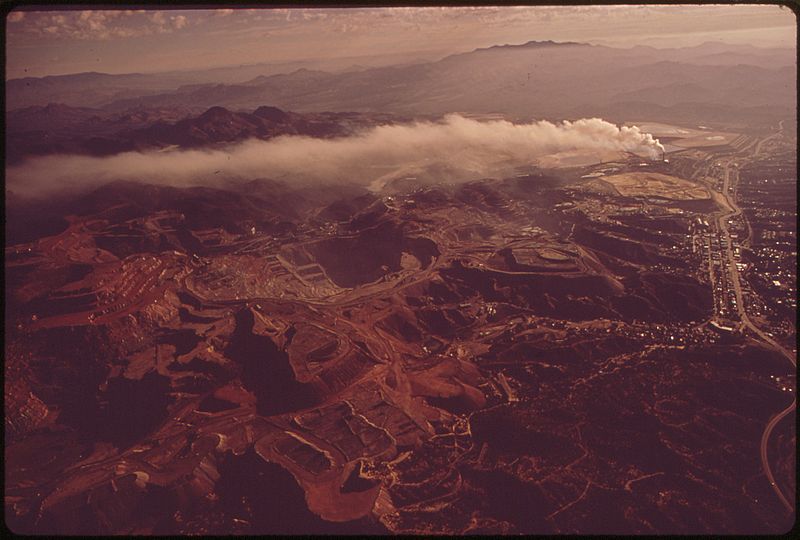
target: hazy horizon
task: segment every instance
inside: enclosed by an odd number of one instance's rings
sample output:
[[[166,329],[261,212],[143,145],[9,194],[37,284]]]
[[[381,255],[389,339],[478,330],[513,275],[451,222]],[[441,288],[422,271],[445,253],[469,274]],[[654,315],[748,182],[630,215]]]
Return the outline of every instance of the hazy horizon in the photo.
[[[129,10],[124,5],[98,10],[55,9],[46,11],[15,9],[6,16],[7,56],[6,79],[92,72],[115,74],[189,71],[269,63],[363,61],[364,67],[421,61],[434,61],[448,55],[496,45],[521,44],[530,41],[570,41],[625,48],[643,45],[658,48],[683,48],[710,42],[761,47],[794,48],[796,41],[796,21],[791,10],[775,5],[583,6],[371,8],[313,8],[203,9]]]

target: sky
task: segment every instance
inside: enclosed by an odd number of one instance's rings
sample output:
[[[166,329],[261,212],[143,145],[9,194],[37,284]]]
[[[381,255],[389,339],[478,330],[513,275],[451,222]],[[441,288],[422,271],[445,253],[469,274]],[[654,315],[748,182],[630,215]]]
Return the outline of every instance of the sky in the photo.
[[[794,47],[796,42],[796,18],[788,8],[772,5],[746,5],[580,6],[284,9],[279,8],[176,10],[163,9],[167,4],[158,4],[159,10],[118,9],[25,11],[21,8],[10,12],[6,19],[6,79],[96,71],[108,73],[154,72],[199,69],[247,64],[387,55],[386,63],[400,58],[434,60],[450,54],[493,45],[523,43],[533,40],[575,41],[612,46],[682,47],[713,41],[771,47]]]

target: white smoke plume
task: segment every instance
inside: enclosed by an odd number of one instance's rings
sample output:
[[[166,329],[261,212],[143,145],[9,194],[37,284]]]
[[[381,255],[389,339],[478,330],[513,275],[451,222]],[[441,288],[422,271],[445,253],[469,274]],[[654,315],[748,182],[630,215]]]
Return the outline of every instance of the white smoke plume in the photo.
[[[520,125],[501,120],[479,121],[452,114],[440,121],[378,126],[348,137],[332,139],[320,139],[301,136],[284,136],[266,141],[250,140],[221,149],[132,152],[106,157],[63,155],[34,158],[7,170],[7,188],[21,193],[105,183],[116,180],[129,180],[178,185],[206,184],[225,178],[270,178],[312,182],[348,182],[368,184],[392,171],[421,169],[447,171],[450,177],[443,180],[469,179],[511,171],[515,167],[530,165],[541,157],[569,151],[631,152],[656,158],[663,149],[659,141],[635,127],[619,127],[598,118],[584,119],[556,124],[546,121]]]

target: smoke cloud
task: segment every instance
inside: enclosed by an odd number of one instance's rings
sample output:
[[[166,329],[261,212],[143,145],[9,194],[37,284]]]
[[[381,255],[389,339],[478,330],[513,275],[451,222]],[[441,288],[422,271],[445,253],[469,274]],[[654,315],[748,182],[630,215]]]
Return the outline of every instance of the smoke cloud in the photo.
[[[657,139],[635,127],[619,127],[597,118],[566,121],[556,124],[544,121],[518,125],[504,120],[479,121],[452,114],[440,121],[378,126],[348,137],[332,139],[319,139],[301,136],[283,136],[266,141],[250,140],[221,149],[207,150],[183,150],[124,153],[102,158],[72,155],[47,156],[32,159],[6,170],[8,188],[20,193],[57,189],[69,189],[119,180],[131,180],[174,185],[196,185],[234,178],[250,179],[259,178],[287,179],[298,182],[348,182],[375,185],[376,181],[416,171],[434,171],[445,181],[477,178],[510,172],[517,167],[535,164],[539,158],[570,152],[630,152],[653,158],[658,157],[663,148]]]

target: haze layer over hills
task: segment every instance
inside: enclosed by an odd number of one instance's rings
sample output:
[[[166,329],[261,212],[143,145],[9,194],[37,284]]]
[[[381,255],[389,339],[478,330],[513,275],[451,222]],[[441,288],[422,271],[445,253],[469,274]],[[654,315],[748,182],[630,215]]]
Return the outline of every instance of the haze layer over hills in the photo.
[[[11,11],[9,61],[15,72],[64,73],[73,65],[113,68],[118,59],[169,71],[141,74],[80,73],[6,80],[5,337],[5,517],[10,530],[32,535],[547,534],[780,534],[795,524],[797,227],[795,49],[744,45],[745,37],[776,31],[769,9],[743,8],[747,18],[717,7],[705,21],[689,6],[368,10]],[[670,47],[592,45],[572,38],[563,17],[606,32],[633,32],[629,43],[672,42]],[[482,46],[497,28],[527,37],[517,45]],[[196,62],[200,51],[231,65],[178,71],[175,64]],[[715,29],[740,41],[682,46]],[[564,40],[527,40],[530,27]]]
[[[243,80],[230,73],[213,83],[185,84],[194,74],[108,75],[96,73],[7,80],[7,110],[58,103],[113,112],[142,108],[193,107],[198,110],[218,105],[235,110],[253,110],[264,104],[299,112],[343,111],[394,113],[398,114],[499,113],[526,119],[573,119],[590,115],[616,121],[645,113],[651,120],[682,121],[690,118],[707,122],[772,122],[790,115],[794,103],[796,72],[793,50],[710,43],[684,49],[658,49],[641,46],[625,49],[583,44],[532,41],[521,45],[498,46],[450,56],[439,61],[376,68],[340,73],[303,69],[281,74],[267,74]]]

